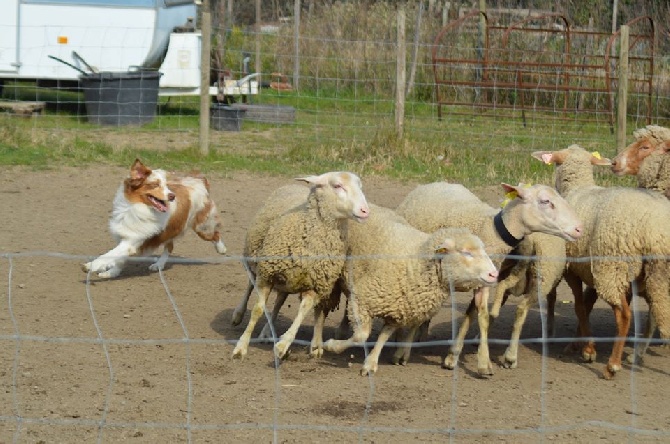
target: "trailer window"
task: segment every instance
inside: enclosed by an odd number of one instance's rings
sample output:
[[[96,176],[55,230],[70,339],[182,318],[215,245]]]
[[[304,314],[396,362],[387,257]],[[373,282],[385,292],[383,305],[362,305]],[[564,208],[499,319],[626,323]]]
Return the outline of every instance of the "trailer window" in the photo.
[[[135,7],[144,7],[155,8],[157,1],[162,4],[161,0],[21,0],[22,3],[47,4],[81,5],[84,6],[112,6]]]

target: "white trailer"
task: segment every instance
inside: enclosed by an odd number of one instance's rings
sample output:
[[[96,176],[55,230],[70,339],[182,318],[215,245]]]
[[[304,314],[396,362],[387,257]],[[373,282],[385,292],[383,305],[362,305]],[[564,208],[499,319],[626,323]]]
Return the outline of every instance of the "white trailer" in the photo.
[[[201,34],[194,29],[197,11],[194,0],[0,0],[0,82],[10,79],[33,80],[59,86],[68,86],[78,82],[81,71],[88,72],[92,69],[98,72],[125,72],[138,68],[158,69],[162,73],[159,92],[163,95],[199,94]],[[236,93],[257,93],[257,82],[238,82]],[[210,88],[211,93],[217,94],[217,88]],[[180,27],[182,32],[173,32]]]

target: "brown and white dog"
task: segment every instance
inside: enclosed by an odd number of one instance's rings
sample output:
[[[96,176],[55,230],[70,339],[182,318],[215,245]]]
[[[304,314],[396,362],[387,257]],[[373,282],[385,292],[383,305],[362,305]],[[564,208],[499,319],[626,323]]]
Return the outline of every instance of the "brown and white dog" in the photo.
[[[227,251],[221,236],[221,223],[216,205],[209,197],[209,182],[203,177],[198,175],[169,178],[164,170],[151,170],[137,158],[130,169],[130,174],[119,188],[114,199],[112,215],[109,224],[110,231],[118,245],[113,249],[90,262],[83,264],[84,271],[97,273],[101,278],[112,278],[119,275],[125,263],[130,256],[147,254],[162,246],[164,247],[162,254],[149,268],[154,271],[163,269],[174,246],[174,241],[184,233],[188,227],[192,228],[200,238],[213,242],[218,253],[223,254]]]

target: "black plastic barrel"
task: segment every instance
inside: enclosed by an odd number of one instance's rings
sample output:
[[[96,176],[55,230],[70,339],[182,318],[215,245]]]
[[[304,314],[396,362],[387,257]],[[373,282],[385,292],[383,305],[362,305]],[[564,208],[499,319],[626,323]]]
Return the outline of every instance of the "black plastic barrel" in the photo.
[[[241,131],[241,124],[245,110],[226,105],[216,104],[210,108],[210,124],[213,129],[225,131]]]
[[[80,84],[84,94],[87,115],[89,122],[102,125],[122,126],[127,125],[140,125],[151,122],[155,118],[157,106],[160,72],[149,70],[139,70],[124,72],[104,72],[88,74],[80,76]]]

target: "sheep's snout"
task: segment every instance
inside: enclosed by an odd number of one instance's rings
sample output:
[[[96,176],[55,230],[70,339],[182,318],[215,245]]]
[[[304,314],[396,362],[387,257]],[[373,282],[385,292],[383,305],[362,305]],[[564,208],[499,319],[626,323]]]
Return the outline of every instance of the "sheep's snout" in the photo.
[[[488,284],[494,284],[497,282],[499,274],[498,270],[494,268],[494,269],[488,272],[483,278],[484,282]]]
[[[618,176],[622,176],[625,175],[627,165],[625,157],[616,156],[611,162],[611,170],[614,174]]]
[[[578,239],[582,236],[584,230],[582,224],[577,224],[579,225],[574,226],[571,230],[566,232],[565,235],[566,240],[570,241],[574,241]]]
[[[357,211],[354,214],[355,219],[359,222],[364,222],[368,218],[370,214],[370,210],[368,206],[364,204],[364,206],[359,207]]]

